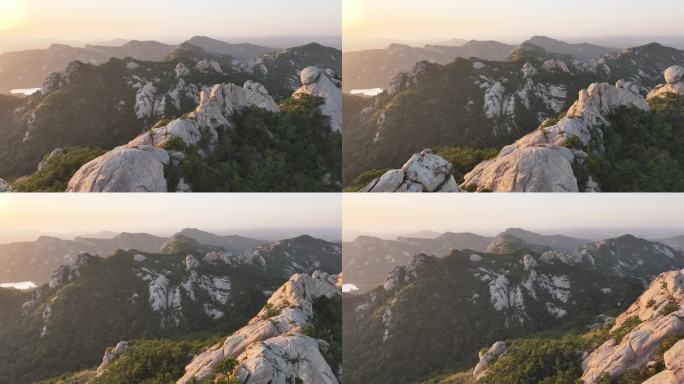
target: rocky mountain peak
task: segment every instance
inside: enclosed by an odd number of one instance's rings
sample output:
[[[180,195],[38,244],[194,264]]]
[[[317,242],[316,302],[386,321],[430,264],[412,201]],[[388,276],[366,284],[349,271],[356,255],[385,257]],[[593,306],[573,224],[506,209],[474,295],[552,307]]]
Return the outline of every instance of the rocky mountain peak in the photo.
[[[237,359],[238,365],[235,371],[243,384],[254,384],[272,382],[294,382],[296,377],[306,383],[337,384],[337,378],[321,353],[321,346],[317,340],[304,335],[303,330],[305,326],[311,326],[314,314],[314,301],[321,297],[334,298],[341,295],[336,276],[318,272],[311,275],[294,275],[270,297],[263,309],[245,326],[230,336],[226,340],[195,356],[190,364],[186,366],[184,376],[177,381],[178,384],[185,384],[210,378],[221,363],[227,359]]]
[[[325,69],[314,66],[310,66],[303,69],[300,74],[300,79],[302,86],[294,92],[293,97],[304,94],[323,98],[325,100],[324,104],[320,106],[321,113],[326,116],[330,117],[330,126],[333,131],[337,132],[341,132],[342,128],[342,115],[341,106],[342,100],[341,81],[337,76],[332,69]]]

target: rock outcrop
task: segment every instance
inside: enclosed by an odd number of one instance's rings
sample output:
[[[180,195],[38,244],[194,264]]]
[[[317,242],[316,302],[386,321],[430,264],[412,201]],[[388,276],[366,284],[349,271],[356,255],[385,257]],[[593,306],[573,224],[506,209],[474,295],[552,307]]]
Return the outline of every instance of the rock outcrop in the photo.
[[[543,124],[536,130],[526,135],[514,143],[503,148],[496,158],[479,163],[470,173],[465,175],[461,188],[477,191],[536,192],[578,192],[579,188],[573,169],[574,163],[582,163],[587,154],[576,146],[585,147],[593,140],[598,141],[602,140],[601,130],[593,129],[606,122],[608,114],[620,107],[633,107],[643,110],[648,110],[648,105],[634,84],[619,80],[614,87],[605,83],[593,83],[585,90],[580,90],[578,100],[574,103],[563,118],[553,125]],[[589,183],[594,188],[598,188],[594,183]]]
[[[243,384],[259,384],[264,383],[283,384],[300,380],[305,383],[337,384],[338,380],[330,367],[321,354],[321,344],[316,340],[303,334],[304,327],[310,325],[314,314],[313,301],[321,297],[333,298],[341,294],[340,288],[337,284],[337,277],[316,271],[311,276],[299,274],[293,276],[270,297],[266,305],[247,325],[230,336],[224,341],[197,355],[185,369],[185,375],[176,382],[180,384],[200,382],[213,376],[218,366],[227,359],[236,359],[238,363],[235,373]]]
[[[616,378],[630,369],[645,367],[655,354],[662,340],[668,335],[684,332],[684,310],[682,306],[684,299],[684,269],[661,274],[652,282],[647,290],[624,312],[617,318],[611,333],[619,329],[629,330],[619,341],[612,337],[587,356],[582,363],[583,373],[582,379],[585,384],[596,384],[602,376],[607,375],[611,378]],[[661,378],[683,377],[680,368],[682,363],[681,354],[676,355],[683,346],[674,346],[666,360],[668,371],[661,374]],[[653,381],[648,383],[667,383],[682,382],[681,381]]]
[[[39,164],[37,168],[38,171],[42,170],[48,164],[53,160],[62,155],[65,152],[60,148],[56,148],[43,158]]]
[[[135,138],[125,145],[116,148],[82,166],[69,181],[67,191],[74,192],[167,192],[168,187],[165,175],[165,167],[178,160],[184,154],[166,149],[170,146],[178,142],[185,146],[195,145],[205,138],[208,147],[200,149],[202,155],[211,150],[218,139],[219,129],[229,129],[231,125],[231,118],[238,111],[250,105],[276,112],[280,109],[263,86],[248,80],[243,87],[232,84],[220,84],[202,92],[199,106],[186,117],[174,120],[163,126],[155,127]],[[190,189],[185,185],[183,189]]]
[[[648,94],[647,99],[662,97],[664,97],[670,94],[680,95],[684,95],[684,67],[678,65],[674,65],[666,69],[664,73],[666,84],[659,85],[652,91]]]
[[[0,193],[9,192],[11,192],[11,188],[9,184],[5,180],[1,179],[0,180]]]
[[[330,126],[333,131],[337,132],[341,132],[342,128],[342,97],[341,82],[331,69],[323,69],[313,66],[302,69],[300,76],[302,87],[293,93],[293,97],[302,94],[306,94],[324,98],[325,102],[320,108],[322,114],[330,117]]]
[[[684,382],[684,340],[680,340],[673,346],[669,350],[664,353],[664,361],[666,369],[645,381],[643,384],[678,384]]]
[[[103,360],[101,364],[97,369],[97,376],[101,376],[104,372],[106,368],[116,360],[120,358],[121,356],[125,354],[129,347],[129,343],[125,341],[121,341],[112,349],[106,351],[103,357]]]
[[[487,369],[497,361],[507,350],[506,343],[502,341],[497,341],[486,351],[481,351],[479,354],[479,360],[473,372],[474,380],[478,380],[486,374]]]
[[[400,169],[388,171],[380,177],[373,180],[360,191],[364,192],[459,192],[459,188],[451,174],[452,165],[446,160],[429,149],[425,149],[419,153],[413,155]]]

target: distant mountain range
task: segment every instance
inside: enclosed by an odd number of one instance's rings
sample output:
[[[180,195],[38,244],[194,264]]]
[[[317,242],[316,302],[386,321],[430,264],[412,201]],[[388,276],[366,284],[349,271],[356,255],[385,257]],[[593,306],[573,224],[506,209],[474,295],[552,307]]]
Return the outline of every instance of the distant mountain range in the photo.
[[[495,342],[513,339],[522,348],[535,340],[569,331],[584,332],[591,326],[598,332],[606,320],[626,309],[655,277],[664,272],[684,268],[684,254],[664,244],[645,240],[629,235],[582,245],[577,249],[561,251],[545,246],[535,246],[515,237],[511,233],[538,239],[551,244],[574,245],[585,241],[561,236],[546,237],[513,228],[498,237],[496,253],[473,250],[454,250],[440,257],[418,254],[407,263],[390,271],[381,286],[363,294],[347,293],[343,301],[345,383],[476,383],[511,383],[511,375],[524,382],[541,382],[545,378],[563,374],[571,383],[582,375],[582,348],[596,348],[597,344],[561,344],[562,337],[556,339],[559,344],[549,341],[524,353],[520,352],[500,361],[501,367],[485,377],[480,375],[490,361],[483,357]],[[554,365],[552,356],[563,346],[573,351],[562,361],[568,365]],[[384,258],[384,250],[369,248],[366,253],[368,260]],[[403,352],[408,348],[420,348],[422,354],[409,356]],[[495,361],[505,348],[492,346]],[[537,360],[536,353],[547,357]],[[514,357],[516,364],[511,365],[509,359]],[[650,336],[662,335],[656,330]]]
[[[482,60],[497,61],[504,61],[519,45],[504,44],[496,41],[480,41],[476,40],[466,41],[458,39],[441,43],[426,45],[422,48],[399,44],[391,44],[388,48],[371,50],[344,52],[343,57],[344,75],[345,79],[344,90],[377,88],[388,89],[393,78],[400,73],[411,71],[415,64],[420,61],[427,61],[432,63],[447,64],[458,58],[478,58]],[[531,44],[542,48],[550,53],[569,55],[573,60],[583,61],[595,59],[617,50],[587,43],[569,43],[543,36],[534,36],[520,45]]]
[[[345,281],[356,286],[362,292],[375,288],[383,282],[389,272],[398,266],[408,264],[416,254],[422,253],[440,257],[448,255],[454,250],[464,250],[468,249],[479,252],[500,253],[504,246],[501,242],[501,238],[511,237],[518,239],[528,246],[538,246],[544,248],[566,251],[574,250],[591,242],[590,241],[559,235],[543,235],[517,228],[510,228],[495,237],[482,236],[471,233],[455,233],[447,232],[431,238],[409,237],[399,237],[395,240],[385,240],[375,237],[361,236],[353,241],[343,243],[344,251],[343,258]]]
[[[85,369],[95,369],[102,361],[101,356],[112,351],[109,347],[124,341],[117,354],[128,345],[144,345],[147,339],[168,338],[172,346],[185,348],[180,340],[197,340],[193,350],[204,345],[207,335],[229,334],[243,326],[256,313],[266,321],[282,311],[290,313],[280,302],[276,308],[265,305],[275,290],[290,279],[302,282],[281,290],[288,294],[298,295],[303,315],[296,318],[299,325],[313,327],[305,336],[300,328],[300,336],[316,345],[318,337],[331,341],[332,334],[313,333],[315,327],[333,327],[340,315],[324,315],[324,311],[335,310],[334,304],[311,303],[322,295],[334,300],[337,293],[336,278],[328,276],[341,272],[341,245],[305,236],[268,243],[241,237],[219,236],[193,229],[187,229],[168,239],[124,234],[117,236],[117,245],[160,246],[157,250],[121,249],[97,256],[82,252],[53,271],[47,284],[36,275],[21,278],[32,278],[41,283],[40,287],[27,293],[0,288],[0,382],[33,382]],[[31,244],[3,246],[8,250],[21,246],[35,254],[11,252],[2,265],[30,257],[38,264],[48,265],[54,257],[64,261],[62,254],[67,247],[88,244],[94,247],[102,243],[91,239],[78,239],[74,242],[42,239]],[[167,362],[153,368],[161,371],[174,368],[173,380],[181,379],[183,367],[193,359],[189,349],[179,357],[164,348],[148,352]],[[157,375],[149,371],[142,372],[129,367],[122,372],[110,367],[112,375]],[[40,369],[25,364],[34,360],[43,362]],[[331,363],[333,370],[338,371],[337,364]],[[263,314],[258,310],[264,306]]]
[[[169,239],[143,233],[122,233],[110,238],[77,237],[73,240],[64,240],[54,237],[43,236],[34,241],[0,244],[0,262],[4,267],[0,272],[0,282],[32,281],[38,284],[47,282],[54,270],[63,264],[68,264],[74,262],[79,254],[86,253],[105,257],[113,254],[118,250],[135,250],[153,253],[159,252]],[[258,245],[265,244],[266,241],[247,238],[240,236],[221,236],[194,229],[183,229],[179,234],[196,240],[202,244],[221,248],[230,252],[239,253],[254,249]]]
[[[232,43],[204,36],[195,36],[178,45],[166,44],[155,41],[143,41],[118,39],[97,44],[89,44],[82,47],[76,47],[64,44],[53,44],[45,49],[35,49],[2,53],[0,59],[0,93],[7,93],[13,89],[18,89],[39,87],[51,73],[63,71],[70,62],[79,61],[90,64],[102,64],[113,58],[123,59],[128,57],[144,61],[161,61],[174,49],[185,44],[189,44],[200,47],[207,52],[211,53],[231,56],[234,60],[241,60],[255,59],[268,53],[273,53],[282,50],[283,44],[276,47],[268,47],[250,43]],[[286,48],[304,45],[317,40],[299,38],[295,38],[282,42]],[[331,39],[324,39],[321,43],[330,46]],[[332,47],[340,49],[337,45]]]

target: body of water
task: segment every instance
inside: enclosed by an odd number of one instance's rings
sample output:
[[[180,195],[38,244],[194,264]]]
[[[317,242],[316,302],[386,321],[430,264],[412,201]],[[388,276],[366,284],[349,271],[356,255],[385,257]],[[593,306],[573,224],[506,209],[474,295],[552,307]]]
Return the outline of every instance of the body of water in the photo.
[[[372,88],[370,89],[359,89],[351,90],[350,93],[354,95],[360,95],[371,96],[376,96],[380,94],[384,91],[382,88]]]
[[[347,293],[359,290],[359,288],[353,284],[343,284],[342,289],[342,291]]]
[[[0,287],[3,288],[12,288],[21,290],[25,290],[32,289],[37,287],[37,285],[33,282],[28,281],[28,282],[6,283],[0,283]]]
[[[41,88],[28,88],[24,89],[16,89],[10,90],[10,94],[16,94],[31,95],[41,90]]]

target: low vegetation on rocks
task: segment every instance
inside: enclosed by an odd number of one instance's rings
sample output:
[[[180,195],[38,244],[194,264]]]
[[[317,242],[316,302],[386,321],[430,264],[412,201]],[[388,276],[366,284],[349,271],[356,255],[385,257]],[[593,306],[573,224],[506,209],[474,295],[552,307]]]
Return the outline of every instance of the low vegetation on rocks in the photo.
[[[52,159],[41,169],[29,176],[18,178],[12,185],[13,190],[20,192],[62,192],[66,190],[69,180],[73,175],[81,166],[104,153],[102,149],[80,148],[71,148],[65,150],[62,154]]]

